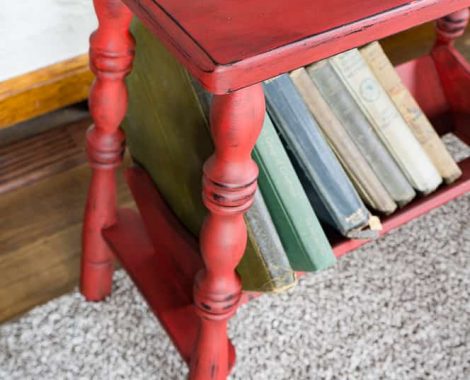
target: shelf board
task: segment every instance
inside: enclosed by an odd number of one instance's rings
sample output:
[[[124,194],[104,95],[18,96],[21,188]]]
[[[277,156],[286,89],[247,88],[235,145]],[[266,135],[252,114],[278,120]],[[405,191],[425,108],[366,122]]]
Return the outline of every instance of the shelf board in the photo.
[[[168,259],[169,251],[161,251],[155,248],[149,238],[142,220],[140,216],[136,211],[128,209],[121,209],[118,213],[117,223],[103,232],[105,239],[147,302],[153,312],[157,317],[173,342],[184,360],[189,363],[199,326],[199,318],[194,311],[191,295],[191,291],[184,286],[185,281],[176,268]]]
[[[118,210],[117,223],[102,232],[110,247],[141,293],[152,311],[158,319],[184,360],[189,364],[199,329],[200,320],[196,313],[192,300],[194,275],[204,266],[199,254],[197,241],[181,225],[166,205],[147,174],[142,169],[132,168],[126,172],[126,177],[140,211],[125,209]],[[235,349],[229,341],[229,368],[235,363]]]
[[[418,217],[425,214],[435,208],[439,207],[452,200],[460,196],[470,192],[470,157],[458,164],[462,171],[462,176],[454,183],[450,185],[443,185],[435,192],[422,198],[416,199],[402,209],[389,216],[382,219],[382,224],[383,228],[379,235],[382,236]],[[357,249],[371,240],[351,240],[339,239],[332,242],[333,249],[336,256],[340,257],[347,253]]]
[[[241,1],[194,0],[190,2],[179,0],[123,0],[126,4],[208,90],[215,93],[226,93],[264,80],[307,64],[398,32],[470,6],[470,0],[386,0],[382,1],[368,0],[332,0],[328,1],[292,0],[288,2],[281,0],[258,0],[255,8],[251,2]]]
[[[119,210],[116,224],[103,231],[103,235],[113,251],[144,297],[153,312],[167,332],[184,360],[189,363],[199,327],[199,318],[196,313],[192,301],[192,286],[194,276],[203,266],[198,250],[197,242],[176,219],[159,194],[151,179],[142,169],[134,167],[127,170],[127,180],[141,213],[127,209]],[[460,163],[463,174],[461,178],[453,184],[443,186],[435,193],[415,201],[398,212],[384,219],[382,235],[470,191],[470,157]],[[341,240],[333,244],[333,251],[338,258],[360,247],[370,241],[364,240]],[[259,294],[246,291],[240,302],[245,303]],[[235,351],[230,342],[230,367],[235,362]]]

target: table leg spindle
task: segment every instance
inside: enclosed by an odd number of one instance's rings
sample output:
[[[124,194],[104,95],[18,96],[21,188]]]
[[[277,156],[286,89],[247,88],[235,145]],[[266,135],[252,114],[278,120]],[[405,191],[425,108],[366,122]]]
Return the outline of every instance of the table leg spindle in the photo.
[[[194,299],[197,312],[201,319],[201,327],[191,362],[190,379],[197,380],[220,380],[226,378],[230,369],[231,354],[227,333],[227,321],[236,312],[241,296],[241,282],[235,270],[245,250],[247,235],[244,219],[244,214],[251,205],[257,187],[256,183],[258,169],[251,157],[251,153],[263,123],[265,108],[263,86],[259,84],[225,95],[214,96],[211,112],[211,129],[216,152],[209,158],[204,167],[203,192],[204,203],[209,211],[201,232],[200,245],[205,268],[197,277],[194,290]]]
[[[456,39],[464,34],[470,15],[469,8],[464,9],[450,14],[438,20],[436,24],[436,43],[432,50],[431,55],[433,59],[442,84],[443,89],[449,105],[452,111],[454,125],[453,132],[463,140],[469,143],[470,139],[470,114],[468,110],[470,109],[470,65],[462,55],[453,46]]]
[[[469,20],[469,16],[470,12],[468,8],[458,11],[441,18],[437,20],[436,25],[437,36],[436,41],[437,44],[452,44],[454,40],[463,35]]]
[[[134,42],[129,30],[132,14],[120,0],[95,0],[94,4],[100,27],[90,37],[90,66],[96,77],[90,93],[89,104],[94,123],[87,132],[87,148],[90,166],[92,167],[92,177],[86,205],[83,232],[83,246],[81,276],[81,291],[88,300],[98,301],[110,294],[112,285],[113,257],[110,249],[102,236],[102,230],[116,222],[116,187],[115,172],[122,159],[124,137],[119,126],[126,113],[127,101],[127,91],[124,79],[131,69],[134,52]]]

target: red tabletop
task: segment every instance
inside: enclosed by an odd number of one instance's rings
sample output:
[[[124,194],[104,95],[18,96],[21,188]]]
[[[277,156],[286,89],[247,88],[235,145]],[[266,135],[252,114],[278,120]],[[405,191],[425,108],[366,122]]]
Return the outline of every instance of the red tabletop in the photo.
[[[222,93],[243,87],[317,60],[460,9],[470,5],[470,0],[255,0],[123,0],[202,83],[209,90],[216,93]]]
[[[153,2],[159,5],[164,12],[172,17],[215,63],[219,65],[227,65],[274,49],[335,28],[410,2],[410,0],[267,0],[194,0],[188,1],[158,0]]]

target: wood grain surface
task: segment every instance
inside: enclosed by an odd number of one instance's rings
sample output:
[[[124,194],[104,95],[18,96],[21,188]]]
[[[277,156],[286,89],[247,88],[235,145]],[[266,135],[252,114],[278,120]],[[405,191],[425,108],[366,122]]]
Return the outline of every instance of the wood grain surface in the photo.
[[[86,154],[84,146],[85,134],[86,129],[91,123],[91,118],[86,118],[78,122],[73,123],[41,133],[35,136],[12,143],[4,146],[0,146],[0,194],[4,193],[54,174],[77,166],[86,162]]]
[[[225,1],[222,6],[215,1],[195,1],[189,6],[184,1],[148,0],[123,0],[141,20],[200,82],[208,91],[218,94],[228,93],[254,84],[277,75],[378,39],[384,38],[412,27],[447,15],[470,6],[470,0],[451,0],[389,1],[378,2],[366,1],[348,1],[347,9],[342,6],[346,3],[338,1],[308,3],[304,0],[289,1],[288,6],[281,6],[279,1],[259,1],[255,8],[245,2]],[[350,14],[343,14],[343,9],[350,10]]]
[[[68,60],[4,81],[0,83],[0,128],[4,128],[20,122],[86,99],[94,76],[88,68],[88,53]]]
[[[47,179],[0,196],[0,214],[2,218],[0,233],[0,322],[9,319],[70,290],[78,284],[81,246],[81,227],[86,195],[91,175],[88,165],[84,164],[49,177]],[[134,204],[119,172],[118,179],[118,204],[129,207]]]

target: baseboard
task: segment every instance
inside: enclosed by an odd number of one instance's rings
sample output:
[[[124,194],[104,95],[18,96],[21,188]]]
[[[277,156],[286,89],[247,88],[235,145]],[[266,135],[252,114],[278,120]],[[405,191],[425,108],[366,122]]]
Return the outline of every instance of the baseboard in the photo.
[[[4,81],[0,83],[0,128],[5,128],[18,123],[87,99],[93,76],[88,66],[88,55],[84,54],[62,62]]]

